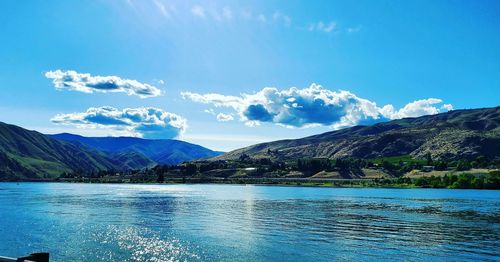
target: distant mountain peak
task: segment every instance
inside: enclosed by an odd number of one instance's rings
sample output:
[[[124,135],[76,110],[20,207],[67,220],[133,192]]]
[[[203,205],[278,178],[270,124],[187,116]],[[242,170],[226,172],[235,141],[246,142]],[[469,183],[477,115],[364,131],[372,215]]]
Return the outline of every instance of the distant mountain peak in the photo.
[[[148,139],[133,137],[88,137],[66,133],[61,134],[50,135],[50,137],[60,140],[71,142],[77,142],[91,148],[108,153],[113,154],[128,152],[133,151],[141,154],[160,164],[176,164],[187,161],[203,158],[209,158],[222,154],[219,152],[213,151],[198,145],[174,139]]]

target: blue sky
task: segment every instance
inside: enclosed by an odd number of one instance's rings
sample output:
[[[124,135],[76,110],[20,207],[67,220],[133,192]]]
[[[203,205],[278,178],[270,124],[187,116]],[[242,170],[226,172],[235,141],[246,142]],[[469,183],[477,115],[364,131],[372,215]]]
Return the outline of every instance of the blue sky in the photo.
[[[177,138],[224,151],[260,142],[311,135],[357,124],[368,124],[397,118],[442,112],[453,109],[499,106],[500,90],[500,1],[167,1],[161,0],[95,1],[0,1],[0,76],[2,93],[0,97],[0,120],[46,133],[70,132],[85,135],[132,135],[153,138]]]

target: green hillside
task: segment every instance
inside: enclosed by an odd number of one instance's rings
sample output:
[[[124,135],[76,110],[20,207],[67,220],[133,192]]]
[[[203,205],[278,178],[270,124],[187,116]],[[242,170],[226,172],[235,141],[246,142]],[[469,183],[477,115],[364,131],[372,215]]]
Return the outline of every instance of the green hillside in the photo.
[[[62,172],[93,171],[125,168],[118,161],[114,161],[98,151],[92,150],[73,144],[64,142],[49,138],[43,134],[0,122],[0,180],[30,179],[51,178],[58,177]]]

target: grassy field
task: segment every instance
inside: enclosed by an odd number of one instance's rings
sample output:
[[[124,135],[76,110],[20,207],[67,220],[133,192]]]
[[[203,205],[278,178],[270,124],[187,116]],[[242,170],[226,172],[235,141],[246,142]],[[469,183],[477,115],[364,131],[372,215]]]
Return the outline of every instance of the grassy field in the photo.
[[[473,175],[486,175],[495,170],[487,169],[470,169],[472,170],[462,171],[455,171],[451,170],[439,171],[434,170],[434,171],[425,172],[420,170],[413,170],[405,174],[403,177],[413,178],[426,177],[442,177],[446,175],[470,174]]]
[[[426,161],[427,160],[417,159],[416,159],[409,155],[404,155],[400,156],[389,157],[370,159],[370,162],[380,165],[384,161],[386,161],[392,164],[397,165],[402,162],[415,163],[422,164],[420,165],[425,165]]]
[[[27,157],[9,154],[11,158],[15,160],[20,164],[27,169],[32,171],[36,173],[40,173],[45,174],[45,178],[54,178],[60,176],[64,172],[72,172],[72,170],[67,168],[64,164],[56,162],[49,161]]]

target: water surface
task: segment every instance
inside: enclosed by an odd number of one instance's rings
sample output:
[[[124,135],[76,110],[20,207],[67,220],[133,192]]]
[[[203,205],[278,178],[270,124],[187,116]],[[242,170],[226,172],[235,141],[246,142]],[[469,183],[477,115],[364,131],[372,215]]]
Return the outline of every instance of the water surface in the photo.
[[[340,260],[351,261],[393,260],[408,261],[435,260],[500,260],[500,191],[473,190],[399,189],[351,189],[295,187],[222,185],[144,185],[122,184],[17,183],[0,183],[0,255],[21,256],[37,251],[50,251],[53,261],[322,261]]]

